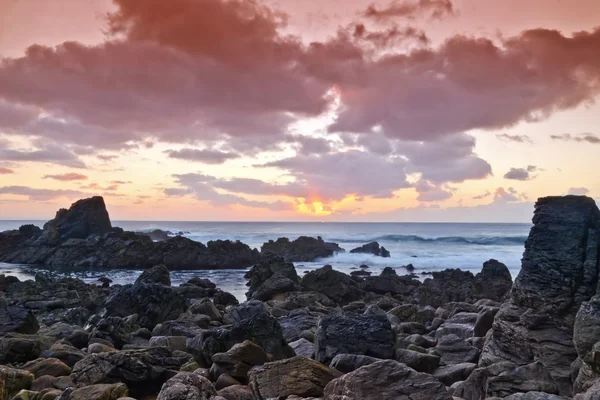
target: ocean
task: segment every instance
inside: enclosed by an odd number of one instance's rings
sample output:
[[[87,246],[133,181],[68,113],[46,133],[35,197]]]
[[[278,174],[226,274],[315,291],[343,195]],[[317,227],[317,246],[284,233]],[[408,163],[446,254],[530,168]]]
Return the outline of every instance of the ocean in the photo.
[[[525,241],[532,224],[466,223],[356,223],[302,222],[295,223],[279,222],[162,222],[140,221],[113,221],[113,226],[119,226],[126,230],[147,231],[158,229],[184,233],[187,238],[205,243],[210,240],[221,239],[239,240],[258,249],[264,242],[286,236],[292,240],[300,236],[320,236],[325,240],[337,243],[348,252],[311,262],[294,263],[300,275],[328,263],[341,272],[349,273],[363,264],[368,265],[373,273],[377,274],[386,267],[396,268],[399,275],[407,272],[402,266],[412,264],[417,274],[451,268],[458,268],[478,273],[484,261],[494,258],[507,265],[514,278],[518,274]],[[221,288],[232,293],[242,301],[245,297],[245,270],[222,270],[218,271],[173,271],[171,277],[174,285],[185,282],[193,276],[208,277]],[[97,270],[74,271],[53,267],[52,272],[77,277],[91,283],[103,275],[120,284],[132,283],[142,271],[119,270],[115,271]],[[351,249],[375,240],[391,252],[391,258],[384,258],[362,254],[349,254]],[[0,263],[0,273],[17,275],[21,279],[29,279],[38,271],[45,268]],[[31,223],[41,227],[45,221],[5,221],[0,221],[0,231],[15,229],[24,224]]]

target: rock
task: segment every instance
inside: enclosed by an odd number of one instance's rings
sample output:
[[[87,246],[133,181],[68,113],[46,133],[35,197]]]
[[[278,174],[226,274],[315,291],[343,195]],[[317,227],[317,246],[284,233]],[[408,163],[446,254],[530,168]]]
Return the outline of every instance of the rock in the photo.
[[[316,329],[318,319],[322,314],[314,312],[311,312],[305,309],[298,309],[300,310],[295,310],[282,317],[278,318],[278,321],[282,328],[284,337],[287,342],[292,342],[302,338],[313,341]]]
[[[389,293],[393,295],[401,295],[404,297],[408,297],[413,294],[416,289],[420,286],[419,282],[415,280],[410,276],[398,276],[395,271],[389,267],[386,267],[379,276],[371,276],[365,278],[363,288],[365,291],[380,294],[384,294]]]
[[[336,271],[330,266],[326,266],[312,271],[303,276],[301,280],[301,285],[304,290],[312,291],[322,293],[335,302],[341,304],[347,304],[353,301],[358,300],[362,297],[362,291],[359,287],[359,284],[346,274]]]
[[[252,300],[243,303],[237,306],[232,307],[228,310],[228,314],[224,318],[224,322],[227,324],[233,324],[241,321],[247,319],[263,314],[267,314],[269,313],[268,309],[264,303],[260,301],[256,300]]]
[[[112,316],[125,317],[135,313],[139,315],[137,321],[139,325],[148,329],[152,329],[159,323],[169,320],[174,320],[182,313],[186,311],[187,307],[185,299],[172,289],[161,284],[138,281],[132,285],[125,285],[114,292],[106,301],[106,316]]]
[[[217,290],[214,295],[213,300],[214,304],[217,305],[229,306],[230,305],[237,305],[240,303],[237,299],[233,294],[219,290]]]
[[[336,243],[328,243],[323,241],[320,237],[316,238],[302,236],[292,242],[287,238],[280,238],[275,241],[270,241],[262,245],[261,250],[261,255],[263,259],[267,259],[271,257],[278,257],[282,258],[287,262],[311,262],[317,259],[329,257],[339,252],[345,251],[339,247]]]
[[[184,372],[180,372],[165,383],[162,387],[158,395],[157,400],[210,400],[212,396],[216,396],[217,392],[211,383],[206,378],[194,373]]]
[[[479,349],[471,345],[461,338],[453,334],[450,334],[439,339],[438,343],[435,349],[437,353],[441,356],[441,365],[449,365],[465,363],[477,363],[481,352]]]
[[[600,398],[600,381],[596,381],[585,393],[581,393],[574,396],[573,400],[596,400]]]
[[[398,361],[419,372],[425,372],[423,373],[433,374],[440,362],[440,357],[435,355],[425,354],[410,350],[398,349],[395,356],[396,361]]]
[[[249,370],[254,366],[264,364],[268,359],[267,354],[258,346],[249,340],[245,340],[244,342],[236,344],[225,353],[218,353],[212,356],[213,367],[211,369],[213,376],[217,377],[224,374],[234,378],[243,383],[247,383],[248,379],[247,375]]]
[[[223,319],[220,312],[209,298],[204,298],[194,302],[190,307],[190,311],[194,314],[200,314],[207,315],[212,320],[219,321]]]
[[[505,397],[515,393],[534,391],[538,391],[553,394],[558,394],[558,389],[545,366],[539,362],[521,366],[516,365],[510,362],[501,362],[487,367],[475,369],[467,379],[456,387],[454,394],[466,400],[474,400],[485,399],[489,397]]]
[[[373,363],[381,360],[382,359],[367,356],[363,355],[345,354],[337,354],[330,363],[329,366],[343,373],[348,373],[353,371],[359,368]]]
[[[162,263],[169,269],[207,269],[244,268],[260,261],[260,252],[240,242],[222,241],[210,241],[205,245],[180,236],[154,243],[150,237],[132,232],[126,232],[119,228],[112,228],[105,207],[104,201],[100,196],[89,199],[80,200],[68,210],[60,210],[55,219],[46,224],[42,233],[28,236],[29,232],[12,231],[0,233],[0,262],[54,265],[66,267],[87,267],[131,269],[147,269]]]
[[[301,308],[306,308],[313,309],[316,307],[320,308],[329,307],[335,307],[335,303],[327,296],[321,293],[312,291],[306,291],[302,292],[289,292],[284,294],[284,300],[276,300],[272,302],[279,308],[292,311]]]
[[[390,323],[385,316],[373,315],[361,315],[349,313],[338,313],[328,315],[319,319],[315,336],[315,360],[328,365],[337,354],[347,354],[366,355],[383,359],[390,359],[394,357],[394,341]]]
[[[473,336],[478,337],[485,337],[487,333],[492,327],[494,320],[495,316],[499,310],[498,308],[492,308],[483,311],[479,313],[473,330]]]
[[[175,358],[167,348],[149,348],[144,350],[122,351],[94,354],[88,356],[76,364],[72,372],[71,377],[76,384],[87,386],[102,383],[122,382],[126,384],[132,395],[137,396],[141,394],[155,394],[167,379],[166,370],[177,370],[190,359]]]
[[[350,253],[358,253],[371,254],[376,256],[385,257],[390,257],[390,253],[383,247],[380,248],[379,242],[372,242],[351,250]]]
[[[461,363],[457,364],[449,365],[442,366],[438,368],[431,374],[447,386],[451,386],[455,382],[463,381],[469,377],[469,376],[478,365],[474,363]]]
[[[480,366],[487,366],[504,361],[524,365],[539,361],[545,365],[559,389],[559,395],[570,396],[572,391],[570,366],[578,355],[573,344],[573,328],[577,311],[582,303],[590,299],[596,292],[598,272],[600,268],[598,257],[600,246],[600,212],[592,199],[582,196],[543,197],[536,203],[532,229],[526,242],[521,270],[511,291],[509,300],[503,304],[495,319],[493,326],[484,346]]]
[[[149,341],[149,347],[163,347],[168,349],[172,352],[177,351],[186,351],[186,344],[187,336],[153,336]]]
[[[27,371],[15,369],[0,365],[0,400],[9,400],[21,390],[30,388],[34,380],[34,375]]]
[[[112,316],[110,317],[102,318],[96,322],[90,323],[91,331],[89,335],[89,340],[98,339],[106,340],[119,349],[128,344],[132,343],[133,339],[132,333],[136,330],[137,317],[127,317],[123,318],[118,316]],[[123,312],[124,315],[127,312]]]
[[[375,400],[386,399],[409,400],[452,400],[452,396],[447,392],[443,384],[430,375],[417,372],[403,364],[392,360],[384,360],[370,364],[331,381],[324,390],[324,397],[328,400]]]
[[[25,334],[34,334],[38,332],[39,328],[39,324],[36,318],[30,310],[20,306],[7,306],[3,307],[0,307],[0,337],[8,333],[13,332]]]
[[[165,265],[157,265],[145,271],[137,278],[136,283],[140,282],[152,284],[154,283],[161,284],[167,286],[171,286],[170,273]]]
[[[236,323],[229,329],[221,328],[203,332],[201,335],[188,339],[187,344],[188,351],[195,355],[198,360],[202,360],[206,365],[211,365],[213,356],[218,353],[224,353],[237,343],[241,343],[246,340],[250,340],[260,347],[274,360],[292,357],[295,355],[283,337],[281,328],[276,319],[268,314],[260,314],[253,317]]]
[[[111,231],[112,227],[110,220],[104,201],[102,197],[98,196],[80,200],[72,204],[68,210],[64,209],[60,209],[56,214],[55,218],[44,225],[44,230],[43,234],[47,242],[63,241],[69,239],[84,239],[93,234],[102,235]]]
[[[451,302],[473,302],[485,298],[500,301],[507,295],[511,288],[512,284],[512,279],[508,268],[503,264],[495,260],[490,260],[484,263],[482,271],[475,276],[470,271],[462,271],[458,269],[445,269],[447,270],[432,273],[432,278],[427,278],[417,290],[415,296],[419,304],[439,307]]]
[[[250,386],[255,396],[259,399],[263,400],[275,397],[286,397],[292,395],[307,397],[311,396],[318,397],[323,396],[323,390],[330,381],[341,375],[338,371],[333,370],[313,360],[298,356],[292,358],[273,362],[252,368],[249,373]]]
[[[247,298],[250,299],[265,301],[270,300],[274,295],[297,290],[299,285],[299,278],[292,263],[286,262],[281,258],[272,258],[267,261],[262,261],[245,274],[245,278],[250,280],[248,281],[249,290],[246,294]]]
[[[5,337],[0,339],[0,364],[9,364],[22,363],[39,358],[42,352],[47,348],[45,343],[40,339],[32,337]]]
[[[68,395],[65,397],[61,396],[61,400],[64,398],[66,400],[116,400],[128,396],[128,391],[127,386],[122,383],[115,383],[113,384],[101,384],[91,385],[75,389]]]
[[[533,391],[525,393],[519,393],[513,394],[504,398],[503,400],[565,400],[565,398],[560,396],[555,395],[536,391]]]
[[[500,302],[504,300],[510,292],[513,283],[510,272],[506,265],[494,259],[491,259],[483,263],[482,271],[475,276],[475,293],[477,293],[476,297],[484,296],[485,298]]]
[[[234,385],[225,388],[218,391],[218,395],[222,397],[226,400],[255,400],[255,398],[250,387],[243,385]]]
[[[295,354],[307,358],[314,358],[314,347],[313,343],[304,338],[301,338],[293,342],[289,342],[290,347],[294,350]]]
[[[21,368],[30,372],[37,378],[46,375],[57,377],[62,376],[68,376],[71,372],[71,368],[67,365],[59,360],[55,358],[42,358],[28,362],[21,366]]]
[[[220,390],[227,387],[232,386],[241,385],[241,382],[240,382],[226,373],[224,373],[219,375],[219,376],[214,384],[216,390]]]
[[[113,352],[117,351],[116,349],[110,346],[99,343],[93,343],[89,345],[88,349],[88,353],[91,354],[104,353],[109,352]]]

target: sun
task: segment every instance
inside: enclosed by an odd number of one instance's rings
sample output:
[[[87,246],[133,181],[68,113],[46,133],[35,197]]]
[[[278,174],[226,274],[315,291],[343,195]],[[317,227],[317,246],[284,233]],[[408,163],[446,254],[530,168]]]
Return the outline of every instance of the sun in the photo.
[[[331,215],[333,211],[330,207],[325,205],[321,202],[317,201],[313,201],[312,203],[307,203],[303,198],[299,198],[297,203],[297,209],[300,214],[316,216],[326,216]]]

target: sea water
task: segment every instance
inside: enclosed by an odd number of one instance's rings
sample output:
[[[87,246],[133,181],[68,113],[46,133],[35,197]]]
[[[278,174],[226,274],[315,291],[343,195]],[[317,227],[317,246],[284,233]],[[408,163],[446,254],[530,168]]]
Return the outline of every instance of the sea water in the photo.
[[[158,229],[184,234],[187,238],[205,243],[210,240],[222,239],[239,240],[259,250],[263,243],[283,236],[293,240],[300,236],[320,236],[326,241],[338,243],[347,252],[310,262],[295,262],[299,275],[327,264],[332,265],[334,269],[348,273],[362,265],[368,265],[372,273],[377,274],[386,267],[393,267],[399,275],[407,273],[405,266],[412,263],[417,274],[452,268],[458,268],[476,273],[480,271],[483,263],[492,258],[506,264],[514,277],[518,274],[525,241],[531,224],[465,223],[360,223],[300,222],[296,223],[278,222],[162,222],[140,221],[113,221],[113,226],[118,226],[126,230],[147,231]],[[132,283],[142,271],[120,270],[112,271],[88,269],[76,271],[55,267],[49,268],[0,264],[0,273],[14,274],[23,279],[31,278],[40,269],[50,270],[56,273],[76,277],[92,283],[100,276],[107,276],[115,283]],[[224,290],[230,291],[242,301],[246,289],[244,276],[246,269],[238,270],[198,271],[175,271],[170,274],[174,285],[185,282],[194,276],[209,278]],[[383,258],[365,254],[350,254],[350,250],[374,240],[391,252],[391,257]],[[0,231],[17,228],[27,223],[43,226],[44,221],[0,221]]]

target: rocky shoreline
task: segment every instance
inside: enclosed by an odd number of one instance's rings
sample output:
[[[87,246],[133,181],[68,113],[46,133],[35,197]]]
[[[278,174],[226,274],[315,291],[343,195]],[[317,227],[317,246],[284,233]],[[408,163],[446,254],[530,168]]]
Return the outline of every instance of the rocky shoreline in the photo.
[[[168,264],[156,263],[130,285],[88,284],[73,278],[54,278],[39,273],[33,281],[20,282],[11,276],[0,276],[0,400],[81,400],[85,399],[232,400],[371,400],[390,399],[413,400],[567,400],[600,399],[600,293],[596,294],[600,271],[600,212],[591,198],[576,196],[541,198],[536,204],[532,230],[527,241],[521,271],[513,285],[507,266],[496,260],[485,262],[479,274],[453,269],[437,272],[422,282],[409,275],[401,276],[388,267],[378,276],[347,275],[325,266],[299,277],[290,258],[304,256],[315,248],[304,239],[297,248],[285,241],[258,256],[246,276],[248,283],[247,301],[242,303],[207,279],[195,278],[178,287],[171,286]],[[0,252],[6,258],[9,238],[16,244],[11,257],[49,253],[34,248],[38,240],[54,250],[49,259],[57,259],[65,242],[99,228],[98,224],[84,223],[88,230],[70,227],[63,211],[40,232],[30,228],[3,236]],[[316,238],[320,251],[332,250],[332,245]],[[160,243],[147,238],[165,259],[164,247]],[[97,240],[98,232],[76,240]],[[106,249],[103,243],[95,252]]]

